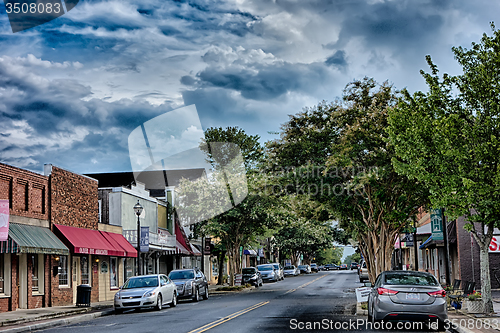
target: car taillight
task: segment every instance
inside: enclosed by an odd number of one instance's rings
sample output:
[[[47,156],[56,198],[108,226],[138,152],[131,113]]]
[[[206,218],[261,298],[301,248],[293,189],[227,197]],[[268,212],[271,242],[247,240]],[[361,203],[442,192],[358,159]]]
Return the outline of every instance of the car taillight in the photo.
[[[389,295],[387,296],[394,295],[395,295],[399,292],[397,291],[388,289],[380,287],[376,289],[379,295]]]
[[[431,296],[438,297],[442,297],[442,298],[446,297],[446,292],[443,288],[442,290],[440,290],[433,292],[431,292],[427,293]]]

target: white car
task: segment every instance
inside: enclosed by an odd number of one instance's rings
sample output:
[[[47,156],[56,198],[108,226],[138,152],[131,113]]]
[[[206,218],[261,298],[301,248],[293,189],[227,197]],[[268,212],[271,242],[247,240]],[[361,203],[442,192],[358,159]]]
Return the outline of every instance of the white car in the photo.
[[[300,274],[299,270],[293,265],[288,265],[284,267],[284,276],[296,276]]]
[[[153,275],[148,275],[131,277],[126,282],[114,296],[114,305],[115,313],[119,314],[128,309],[132,309],[148,307],[155,307],[156,310],[161,310],[164,304],[168,304],[172,307],[177,306],[177,290],[175,285],[166,275],[160,274]]]

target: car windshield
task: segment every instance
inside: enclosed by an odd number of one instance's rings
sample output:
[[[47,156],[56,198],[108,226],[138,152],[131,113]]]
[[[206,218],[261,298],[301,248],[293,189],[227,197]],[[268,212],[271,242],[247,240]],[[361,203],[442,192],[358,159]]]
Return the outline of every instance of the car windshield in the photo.
[[[279,269],[279,264],[273,264],[273,265],[275,269]]]
[[[171,273],[170,271],[169,278],[172,280],[191,279],[194,279],[194,272],[192,271],[172,271]]]
[[[315,266],[313,267],[317,266],[317,265],[313,263],[312,265],[311,263],[311,267],[312,267]]]
[[[138,277],[136,278],[132,278],[127,281],[124,285],[122,289],[147,288],[150,287],[156,287],[159,285],[158,278],[156,277]]]
[[[285,266],[284,269],[287,270],[292,270],[296,268],[293,266]]]
[[[439,285],[435,278],[431,276],[424,275],[410,274],[396,274],[390,273],[385,275],[385,285],[412,285],[431,286],[435,286]]]
[[[242,271],[243,274],[254,274],[255,272],[256,271],[252,268],[243,268]]]
[[[260,271],[268,271],[273,270],[273,266],[259,266],[258,269]]]
[[[300,265],[297,267],[302,268],[307,268],[307,266],[305,265]]]

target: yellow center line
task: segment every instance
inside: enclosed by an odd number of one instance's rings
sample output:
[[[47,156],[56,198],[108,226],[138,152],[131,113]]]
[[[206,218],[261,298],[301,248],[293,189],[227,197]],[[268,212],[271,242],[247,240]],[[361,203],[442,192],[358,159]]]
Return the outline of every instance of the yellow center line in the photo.
[[[287,291],[285,294],[291,293],[301,288],[308,286],[310,284],[314,283],[314,282],[327,276],[328,275],[324,275],[322,276],[317,278],[302,285],[298,287]]]
[[[213,322],[196,329],[189,332],[187,333],[201,333],[228,321],[237,317],[241,315],[256,309],[269,303],[269,301],[264,301],[266,302],[261,302],[247,308],[239,311],[230,315]]]

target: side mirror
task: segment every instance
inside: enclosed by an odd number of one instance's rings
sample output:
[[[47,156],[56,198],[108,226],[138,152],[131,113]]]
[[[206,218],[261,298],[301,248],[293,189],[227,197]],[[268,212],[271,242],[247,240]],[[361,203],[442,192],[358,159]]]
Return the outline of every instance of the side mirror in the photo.
[[[367,282],[365,283],[364,284],[365,287],[370,287],[371,289],[372,285],[370,282]]]

